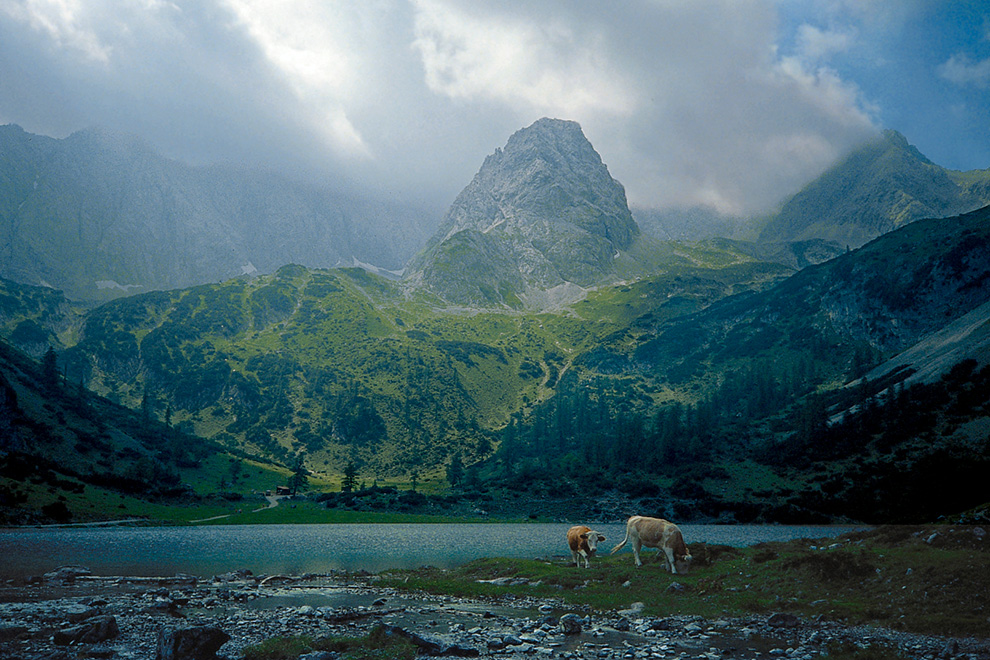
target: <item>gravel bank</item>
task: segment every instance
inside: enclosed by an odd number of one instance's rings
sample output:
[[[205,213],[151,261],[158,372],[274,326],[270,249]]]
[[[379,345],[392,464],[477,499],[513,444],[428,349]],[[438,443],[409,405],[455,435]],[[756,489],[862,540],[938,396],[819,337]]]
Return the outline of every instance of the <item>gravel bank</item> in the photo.
[[[202,638],[206,654],[218,649],[216,658],[242,658],[243,649],[271,637],[299,635],[362,635],[377,625],[388,624],[395,633],[411,636],[425,654],[468,657],[474,656],[638,660],[649,658],[750,659],[782,658],[804,660],[822,657],[831,642],[847,642],[866,647],[897,649],[905,658],[990,660],[990,640],[945,638],[801,619],[786,613],[714,620],[683,616],[645,617],[636,605],[627,610],[598,615],[565,606],[561,601],[520,598],[480,601],[432,595],[412,595],[374,586],[374,576],[335,574],[295,576],[254,576],[245,570],[204,580],[189,576],[162,578],[97,577],[80,568],[64,568],[23,584],[0,585],[0,658],[11,660],[72,660],[90,658],[166,660],[179,657],[167,645],[180,633]]]

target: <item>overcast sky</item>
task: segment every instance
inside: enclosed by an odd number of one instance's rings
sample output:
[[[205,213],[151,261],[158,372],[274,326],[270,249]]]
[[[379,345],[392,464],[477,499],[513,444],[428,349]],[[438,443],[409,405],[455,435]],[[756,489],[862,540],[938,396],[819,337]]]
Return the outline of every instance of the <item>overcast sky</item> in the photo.
[[[167,156],[192,163],[221,161],[278,168],[298,176],[354,181],[384,195],[417,195],[445,207],[473,177],[486,155],[504,144],[511,133],[544,116],[577,120],[635,206],[659,208],[705,204],[733,214],[763,211],[821,172],[839,156],[883,128],[897,129],[935,163],[955,169],[990,168],[990,4],[982,0],[599,0],[1,0],[0,5],[0,124],[17,123],[30,132],[60,137],[93,125],[142,136]]]

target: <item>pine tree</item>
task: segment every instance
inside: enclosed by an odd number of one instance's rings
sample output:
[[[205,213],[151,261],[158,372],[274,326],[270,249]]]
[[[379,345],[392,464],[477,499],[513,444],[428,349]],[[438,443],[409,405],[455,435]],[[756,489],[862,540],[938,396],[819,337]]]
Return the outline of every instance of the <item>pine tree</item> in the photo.
[[[349,461],[344,470],[344,477],[342,481],[341,488],[342,492],[351,492],[354,490],[357,483],[357,467],[353,461]]]
[[[293,470],[293,473],[290,482],[290,486],[292,490],[292,494],[295,495],[299,489],[304,487],[308,482],[308,473],[304,463],[304,456],[300,454],[296,459]]]
[[[42,381],[46,391],[52,394],[58,390],[60,376],[58,366],[58,358],[53,348],[49,346],[42,359]]]
[[[451,487],[455,487],[461,483],[464,475],[464,469],[461,457],[460,452],[456,452],[451,459],[450,463],[447,468],[447,479]]]

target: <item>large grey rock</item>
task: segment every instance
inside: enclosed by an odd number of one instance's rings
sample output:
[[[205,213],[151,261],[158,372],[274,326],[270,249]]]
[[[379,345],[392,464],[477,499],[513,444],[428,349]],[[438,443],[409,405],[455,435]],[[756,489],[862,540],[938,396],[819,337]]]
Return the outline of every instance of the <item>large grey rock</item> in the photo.
[[[65,609],[65,615],[68,621],[72,623],[77,623],[93,617],[99,614],[100,612],[98,608],[82,604],[73,604]]]
[[[55,582],[70,583],[75,581],[78,577],[91,575],[91,571],[87,568],[79,566],[63,566],[44,574],[44,580],[51,582]]]
[[[773,627],[792,628],[798,626],[800,621],[796,615],[789,613],[776,613],[769,617],[767,624]]]
[[[570,613],[561,616],[559,622],[560,628],[564,634],[569,635],[577,634],[582,631],[583,619],[575,614]]]
[[[183,627],[162,629],[159,633],[156,660],[213,660],[221,647],[231,639],[229,635],[216,626],[202,625],[192,625]]]
[[[386,634],[405,638],[414,644],[420,653],[432,656],[475,657],[480,656],[480,651],[473,647],[450,643],[438,638],[427,637],[394,625],[384,625]]]
[[[119,629],[115,617],[110,615],[104,615],[90,619],[84,623],[57,631],[53,637],[53,641],[56,645],[63,646],[80,643],[93,644],[115,638],[119,635]]]

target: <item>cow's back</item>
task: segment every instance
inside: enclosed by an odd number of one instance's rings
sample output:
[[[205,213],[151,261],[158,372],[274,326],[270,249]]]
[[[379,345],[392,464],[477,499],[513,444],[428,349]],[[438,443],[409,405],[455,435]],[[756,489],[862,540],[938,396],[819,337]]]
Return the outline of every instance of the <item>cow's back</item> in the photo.
[[[632,517],[628,524],[643,544],[648,547],[660,547],[667,529],[674,524],[662,519],[639,516]]]

